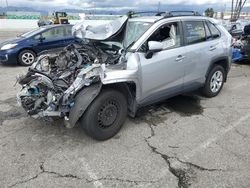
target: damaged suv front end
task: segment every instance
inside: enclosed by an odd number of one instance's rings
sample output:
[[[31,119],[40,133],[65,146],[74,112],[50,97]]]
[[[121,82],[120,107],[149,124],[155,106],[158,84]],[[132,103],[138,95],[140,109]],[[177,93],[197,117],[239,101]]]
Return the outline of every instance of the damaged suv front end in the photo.
[[[59,52],[55,52],[51,51],[43,54],[38,57],[36,62],[30,67],[26,75],[18,77],[18,83],[23,87],[17,95],[18,102],[25,110],[28,114],[34,118],[42,118],[59,117],[64,118],[66,127],[73,128],[91,103],[99,94],[103,85],[125,81],[130,81],[137,82],[137,74],[138,68],[135,61],[131,61],[129,67],[126,63],[127,53],[122,47],[120,40],[124,33],[124,29],[127,22],[128,17],[121,17],[121,18],[108,24],[100,26],[87,26],[82,23],[75,25],[73,29],[73,34],[79,38],[83,39],[81,45],[71,45]]]
[[[57,116],[62,117],[66,117],[70,110],[70,108],[74,106],[74,97],[83,88],[100,81],[104,76],[104,70],[105,66],[98,63],[100,57],[96,56],[91,57],[84,52],[86,50],[86,46],[77,49],[76,45],[66,47],[60,54],[47,54],[39,56],[37,62],[31,67],[26,75],[18,78],[20,84],[23,86],[17,97],[20,105],[26,110],[29,115],[35,118],[42,117]]]

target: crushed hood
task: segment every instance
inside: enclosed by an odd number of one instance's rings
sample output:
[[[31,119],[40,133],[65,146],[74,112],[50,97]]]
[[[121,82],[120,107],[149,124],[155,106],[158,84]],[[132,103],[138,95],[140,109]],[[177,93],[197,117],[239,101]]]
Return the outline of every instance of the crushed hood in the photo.
[[[90,24],[85,21],[80,22],[73,26],[72,31],[73,36],[76,36],[77,38],[95,40],[111,40],[116,41],[120,40],[118,39],[120,35],[124,30],[128,17],[126,16],[124,16],[117,19],[106,24],[98,25],[94,24],[94,22]]]

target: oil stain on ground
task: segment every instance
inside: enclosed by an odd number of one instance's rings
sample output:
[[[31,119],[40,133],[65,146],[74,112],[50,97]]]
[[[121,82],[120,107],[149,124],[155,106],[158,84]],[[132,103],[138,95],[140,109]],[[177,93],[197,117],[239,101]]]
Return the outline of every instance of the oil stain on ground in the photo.
[[[200,100],[198,97],[194,96],[178,96],[173,98],[172,98],[166,101],[165,100],[166,107],[167,107],[171,110],[183,116],[187,116],[198,115],[203,113],[203,109],[201,105],[200,104]]]
[[[174,97],[164,101],[163,102],[148,106],[139,109],[137,113],[137,117],[134,119],[139,121],[145,119],[149,119],[157,124],[158,123],[163,121],[168,118],[164,116],[166,115],[166,114],[174,112],[179,114],[182,116],[187,116],[198,115],[203,113],[203,109],[201,105],[200,104],[200,100],[198,97],[194,96],[180,95],[181,96]]]
[[[6,120],[18,119],[22,117],[25,117],[26,115],[26,114],[22,108],[20,107],[16,107],[15,105],[16,101],[15,98],[10,98],[4,101],[0,101],[0,104],[7,104],[11,106],[12,108],[8,111],[4,112],[0,111],[0,125],[2,125],[2,123]]]
[[[12,108],[12,109],[6,112],[0,112],[0,125],[2,125],[2,124],[5,120],[9,120],[18,119],[26,116],[26,115],[23,109],[19,108]]]
[[[157,103],[159,104],[156,104],[148,106],[138,109],[136,116],[133,120],[136,124],[140,124],[142,121],[147,123],[148,124],[156,126],[157,124],[162,123],[167,119],[166,113],[167,114],[172,112],[169,109],[165,108],[163,104],[161,103]]]

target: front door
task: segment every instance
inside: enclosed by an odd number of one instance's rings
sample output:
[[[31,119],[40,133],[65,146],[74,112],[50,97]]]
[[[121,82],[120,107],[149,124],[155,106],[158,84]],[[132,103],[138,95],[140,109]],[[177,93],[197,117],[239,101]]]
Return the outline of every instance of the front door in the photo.
[[[65,46],[64,31],[63,27],[56,27],[47,30],[43,32],[39,35],[36,36],[37,43],[36,46],[37,51],[40,52],[46,50],[54,49],[57,48],[61,48]],[[38,40],[41,39],[43,40]]]
[[[149,103],[159,101],[167,97],[177,94],[182,91],[183,87],[184,67],[185,62],[186,62],[184,54],[185,47],[182,47],[182,43],[180,31],[180,22],[174,22],[172,23],[168,23],[162,26],[147,40],[145,44],[143,44],[139,53],[141,67],[142,95],[141,97],[142,99],[141,103]],[[155,41],[163,43],[163,50],[159,52],[153,54],[153,58],[146,58],[145,53],[149,41]]]

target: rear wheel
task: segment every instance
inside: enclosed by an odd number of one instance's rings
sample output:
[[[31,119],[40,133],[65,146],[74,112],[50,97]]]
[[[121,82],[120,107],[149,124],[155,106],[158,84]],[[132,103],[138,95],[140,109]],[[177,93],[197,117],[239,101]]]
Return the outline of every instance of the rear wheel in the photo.
[[[208,75],[205,85],[202,90],[203,94],[207,97],[214,97],[218,95],[222,89],[224,84],[226,73],[225,75],[225,71],[223,67],[219,65],[215,65],[211,70]]]
[[[88,135],[97,140],[106,140],[116,135],[119,131],[124,123],[126,119],[127,113],[127,100],[123,94],[115,90],[109,89],[104,89],[99,95],[93,102],[83,116],[80,121],[80,125],[85,131]]]
[[[29,50],[24,50],[20,52],[18,56],[18,60],[21,65],[25,66],[29,66],[33,64],[35,60],[36,56],[36,55],[33,51]]]

